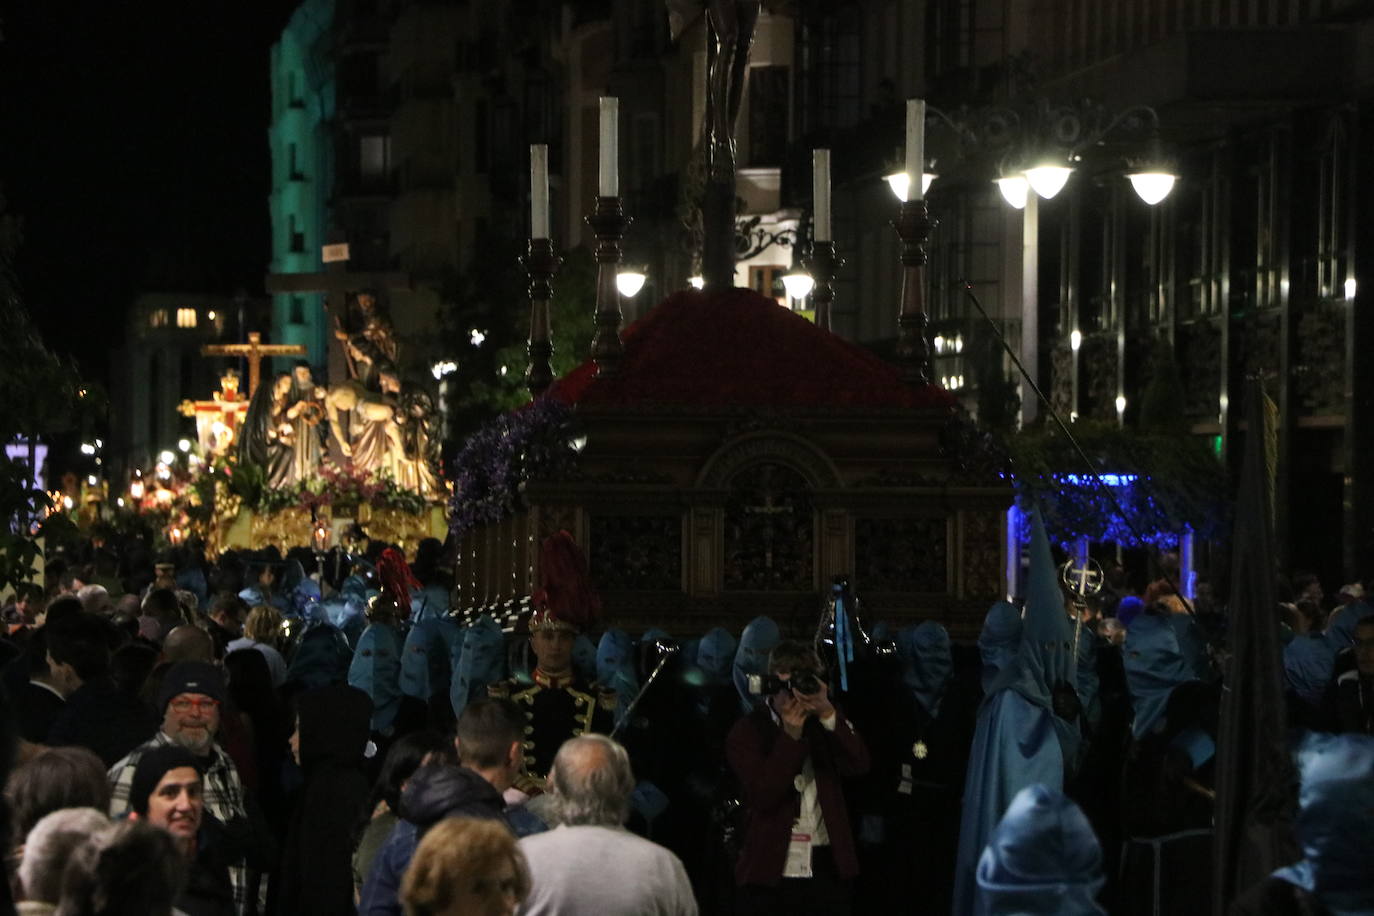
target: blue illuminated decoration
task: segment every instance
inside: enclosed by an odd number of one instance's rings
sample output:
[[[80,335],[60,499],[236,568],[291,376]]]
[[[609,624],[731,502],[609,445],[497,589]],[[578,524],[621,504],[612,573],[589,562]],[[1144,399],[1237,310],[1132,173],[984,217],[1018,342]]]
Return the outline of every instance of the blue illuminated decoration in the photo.
[[[1130,486],[1138,479],[1137,475],[1128,474],[1104,473],[1095,475],[1084,475],[1070,474],[1057,477],[1059,481],[1075,486],[1092,487],[1094,479],[1104,485],[1113,488]]]

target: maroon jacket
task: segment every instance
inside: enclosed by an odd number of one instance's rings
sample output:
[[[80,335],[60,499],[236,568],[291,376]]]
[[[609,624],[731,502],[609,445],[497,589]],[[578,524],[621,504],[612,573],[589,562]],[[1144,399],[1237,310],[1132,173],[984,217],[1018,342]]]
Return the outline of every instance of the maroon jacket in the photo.
[[[747,820],[742,851],[736,866],[736,883],[776,886],[781,879],[793,823],[800,813],[800,795],[795,786],[795,777],[800,774],[808,752],[813,760],[818,798],[830,842],[830,848],[840,877],[850,878],[858,874],[858,865],[841,779],[865,774],[870,764],[865,744],[839,710],[834,731],[828,731],[813,717],[805,723],[801,740],[793,740],[774,721],[766,705],[736,722],[726,741],[727,760],[740,784]]]

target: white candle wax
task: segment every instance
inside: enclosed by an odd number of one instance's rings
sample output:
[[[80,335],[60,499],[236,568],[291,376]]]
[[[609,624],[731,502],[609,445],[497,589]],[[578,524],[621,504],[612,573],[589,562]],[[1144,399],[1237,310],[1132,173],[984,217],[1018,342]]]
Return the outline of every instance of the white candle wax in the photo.
[[[923,185],[924,161],[924,125],[926,109],[926,101],[919,99],[908,99],[907,107],[905,162],[905,170],[909,180],[908,200],[922,200],[924,196]]]
[[[819,242],[832,242],[831,204],[830,149],[814,149],[813,154],[813,181],[814,239]]]
[[[531,239],[546,239],[550,237],[549,222],[548,147],[544,144],[531,144],[530,149],[530,161]]]
[[[599,101],[600,122],[599,195],[605,197],[614,197],[619,195],[618,173],[618,99],[614,97],[601,97]]]

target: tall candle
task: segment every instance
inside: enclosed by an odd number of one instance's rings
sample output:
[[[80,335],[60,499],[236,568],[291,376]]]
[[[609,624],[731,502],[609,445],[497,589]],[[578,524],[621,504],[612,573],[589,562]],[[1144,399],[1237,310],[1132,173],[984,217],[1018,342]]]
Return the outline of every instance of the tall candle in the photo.
[[[813,190],[814,240],[820,242],[832,242],[831,204],[830,149],[814,149],[813,154]]]
[[[909,181],[908,200],[917,201],[923,199],[924,147],[924,127],[926,104],[923,99],[908,99],[907,107],[905,161],[905,170]]]
[[[619,195],[618,169],[618,99],[614,97],[601,97],[599,101],[600,122],[599,195],[605,197],[615,197]]]
[[[549,222],[548,148],[546,144],[531,144],[530,149],[530,165],[531,239],[546,239],[550,237]]]

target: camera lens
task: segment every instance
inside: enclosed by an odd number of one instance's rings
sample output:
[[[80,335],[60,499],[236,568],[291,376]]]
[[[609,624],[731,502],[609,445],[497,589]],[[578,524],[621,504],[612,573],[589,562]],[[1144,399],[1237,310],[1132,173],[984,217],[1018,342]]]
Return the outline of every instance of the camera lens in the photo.
[[[808,695],[813,694],[819,691],[820,685],[818,677],[813,672],[798,672],[793,674],[790,682],[793,689],[798,693]]]

